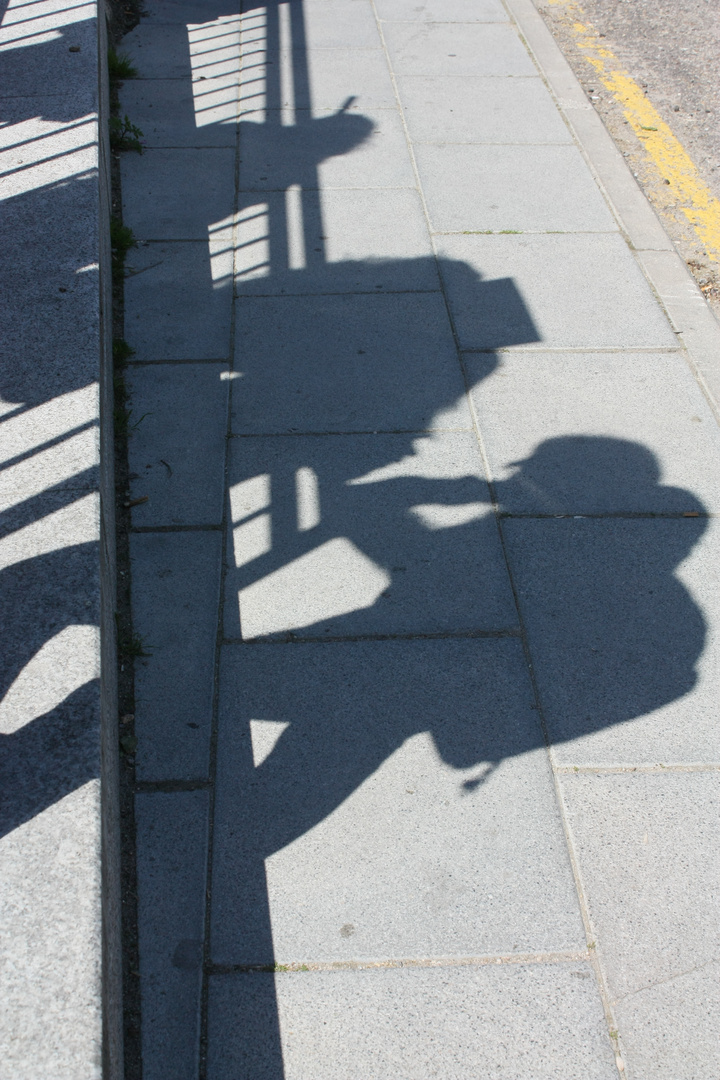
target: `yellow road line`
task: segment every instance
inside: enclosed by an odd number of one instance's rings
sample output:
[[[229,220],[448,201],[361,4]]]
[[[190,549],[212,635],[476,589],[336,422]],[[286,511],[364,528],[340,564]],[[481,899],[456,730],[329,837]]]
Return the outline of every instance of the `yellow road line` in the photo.
[[[622,66],[612,52],[607,48],[591,25],[582,21],[583,12],[576,0],[545,0],[549,5],[562,8],[571,20],[577,46],[596,72],[600,81],[623,108],[626,120],[643,144],[650,163],[658,175],[658,179],[666,182],[666,192],[672,195],[695,230],[710,260],[720,261],[720,202],[712,193],[700,175],[696,166],[680,142],[649,101],[641,88]]]

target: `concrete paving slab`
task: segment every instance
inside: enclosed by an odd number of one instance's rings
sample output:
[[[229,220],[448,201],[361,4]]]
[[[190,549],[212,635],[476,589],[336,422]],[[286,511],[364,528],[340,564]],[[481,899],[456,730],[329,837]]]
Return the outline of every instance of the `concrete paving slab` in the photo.
[[[393,72],[399,76],[421,76],[441,79],[445,76],[536,76],[537,70],[513,26],[498,24],[464,24],[460,33],[457,24],[423,23],[408,24],[388,22],[382,26]]]
[[[91,423],[74,432],[62,433],[67,437],[52,442],[52,434],[47,440],[50,444],[31,445],[11,463],[7,463],[0,474],[0,512],[6,511],[27,500],[33,499],[48,491],[85,493],[97,490],[99,457],[99,433],[96,424]],[[21,418],[27,422],[20,425],[25,429],[32,426],[31,413],[36,410],[28,410]],[[91,391],[94,405],[96,400],[96,388],[92,386]],[[61,410],[53,411],[61,424],[63,419],[56,415]],[[43,406],[37,406],[47,415],[51,409],[43,410]],[[35,437],[42,439],[41,433],[36,430]],[[12,419],[5,424],[12,425]]]
[[[82,431],[93,430],[97,425],[99,409],[99,394],[97,382],[91,382],[79,389],[70,391],[30,408],[3,402],[4,414],[0,428],[0,462],[6,467],[14,460],[27,460],[29,454],[43,452],[43,448],[70,439]],[[78,460],[72,442],[68,443],[68,469],[71,461],[81,467],[76,471],[80,473],[97,458],[96,441],[90,441],[88,446],[89,452],[85,460]],[[48,478],[51,482],[48,487],[52,486],[53,475],[51,469]]]
[[[51,13],[46,5],[43,15],[50,17],[44,28],[46,41],[38,40],[41,20],[37,18],[16,23],[17,35],[11,38],[12,24],[6,22],[3,46],[3,78],[0,96],[5,99],[59,94],[63,98],[65,118],[72,120],[97,110],[98,46],[98,33],[94,7],[86,5],[85,18],[66,24],[60,34],[52,14],[60,15],[60,26],[63,22],[62,8]],[[69,47],[75,47],[78,51],[71,53]]]
[[[575,235],[511,236],[439,236],[437,244],[441,267],[462,348],[479,350],[498,347],[502,340],[512,340],[513,320],[509,310],[495,304],[479,305],[476,295],[468,296],[464,285],[458,281],[457,267],[464,263],[485,278],[512,278],[538,330],[539,343],[546,347],[594,348],[677,347],[677,339],[621,235]]]
[[[236,137],[237,85],[234,77],[207,79],[201,90],[188,79],[184,81],[177,79],[128,80],[122,86],[120,92],[120,108],[122,113],[127,113],[143,133],[142,142],[146,147],[218,147],[235,146]]]
[[[0,871],[3,883],[0,898],[0,991],[4,1005],[1,1041],[3,1075],[19,1080],[31,1080],[39,1075],[71,1080],[80,1072],[91,1080],[99,1080],[102,1074],[101,1050],[102,1036],[101,980],[99,941],[101,932],[100,885],[100,787],[98,779],[86,778],[84,784],[10,832],[0,840]],[[73,746],[64,757],[67,765],[73,764]],[[87,725],[87,711],[78,718]]]
[[[133,625],[148,655],[135,661],[135,730],[138,740],[136,771],[139,780],[203,779],[207,777],[212,714],[214,658],[220,578],[221,536],[217,531],[133,534],[131,538]]]
[[[543,232],[615,232],[615,221],[575,146],[419,145],[414,150],[433,230],[440,232],[486,231]],[[533,184],[527,184],[528,175],[533,175]]]
[[[391,970],[316,972],[274,976],[275,987],[265,985],[272,977],[247,974],[215,976],[211,981],[209,1077],[213,1080],[268,1080],[276,1076],[273,1044],[281,1043],[286,1080],[328,1080],[340,1076],[355,1080],[371,1076],[380,1080],[429,1080],[433,1077],[462,1080],[469,1076],[509,1080],[555,1080],[570,1075],[595,1080],[612,1080],[617,1074],[598,995],[589,967],[582,963]],[[275,990],[280,1018],[271,1040],[262,1038],[269,1030],[267,1002]]]
[[[720,773],[661,770],[652,773],[596,774],[565,774],[560,780],[567,816],[611,999],[620,999],[703,966],[717,956],[720,936],[716,913],[720,876],[720,840],[716,826],[720,800]]]
[[[176,22],[173,18],[173,22],[145,24],[145,20],[122,38],[122,52],[131,59],[141,79],[191,78],[191,70],[188,31],[185,22]]]
[[[703,518],[609,519],[507,520],[503,527],[522,615],[527,630],[537,680],[557,762],[570,765],[647,765],[720,761],[716,708],[718,688],[716,634],[707,630],[715,609],[717,540],[714,530],[701,540],[708,524]]]
[[[321,50],[342,48],[365,49],[379,49],[382,44],[371,3],[354,0],[304,0],[303,7],[305,42],[294,42],[296,48],[306,48],[312,64],[314,50]]]
[[[438,93],[438,79],[425,76],[401,76],[398,80],[399,94],[410,136],[414,143],[503,144],[572,144],[572,138],[543,82],[536,77],[505,79],[500,78],[444,75],[442,81],[442,93]]]
[[[477,22],[509,22],[507,12],[499,0],[377,0],[376,7],[380,20],[392,22],[470,23]]]
[[[308,99],[315,114],[321,110],[339,110],[351,95],[356,99],[352,104],[352,110],[363,113],[386,108],[397,109],[396,98],[384,50],[348,48],[317,50],[313,55],[308,74]],[[284,86],[280,93],[280,105],[301,107],[302,102],[295,102],[294,95]],[[288,68],[292,63],[292,54],[285,50],[278,54],[277,63]],[[257,86],[253,85],[251,93],[257,93]],[[256,102],[249,106],[254,109],[258,107]]]
[[[4,177],[0,240],[3,256],[0,272],[0,312],[3,353],[8,359],[2,370],[2,396],[5,410],[10,402],[27,406],[45,403],[98,380],[97,363],[90,342],[98,337],[98,244],[97,187],[93,178],[73,176],[76,167],[91,173],[96,164],[96,124],[92,118],[77,125],[40,121],[22,122],[22,111],[3,108],[3,114],[15,119],[3,129],[8,143],[19,138],[21,145],[5,152],[11,160],[23,159],[27,152],[36,154],[36,165]],[[44,110],[49,101],[41,96],[36,104],[26,97],[12,104],[25,106],[33,116]],[[43,273],[37,273],[38,252],[43,252]],[[81,145],[77,152],[69,152],[74,142]],[[52,157],[59,145],[59,158]],[[65,127],[57,137],[53,132]]]
[[[232,440],[230,499],[234,524],[228,559],[234,571],[227,576],[226,635],[236,639],[291,633],[312,637],[381,634],[450,633],[460,631],[493,630],[516,625],[516,615],[474,433],[442,433],[421,440],[403,435],[334,436]],[[258,488],[260,476],[270,495],[260,503],[249,495]]]
[[[720,1025],[720,964],[711,962],[697,970],[682,974],[664,983],[640,990],[615,1003],[614,1010],[622,1035],[623,1052],[633,1075],[661,1080],[692,1080],[696,1077],[717,1075],[720,1068],[720,1051],[715,1033]]]
[[[375,128],[366,140],[355,149],[343,155],[330,157],[321,162],[318,169],[320,186],[324,189],[343,187],[371,188],[394,187],[416,187],[416,181],[407,147],[405,134],[400,115],[396,110],[379,110],[372,112],[364,112],[372,122]]]
[[[606,775],[565,775],[560,781],[586,898],[609,991],[628,1027],[619,1028],[633,1076],[711,1076],[718,1060],[717,1039],[709,1039],[705,1023],[719,1016],[717,994],[711,991],[709,1000],[692,995],[673,1018],[674,1042],[684,1050],[665,1061],[658,1051],[668,1040],[668,1032],[660,1026],[668,1020],[667,1005],[683,986],[698,992],[718,954],[717,896],[720,890],[720,849],[716,824],[720,801],[720,773],[659,772]]]
[[[225,441],[228,389],[227,366],[223,364],[171,364],[165,365],[131,366],[127,375],[131,409],[128,457],[130,474],[138,474],[130,481],[132,499],[148,496],[148,501],[133,508],[132,517],[134,526],[208,525],[221,523],[223,510]]]
[[[218,8],[199,10],[188,19],[183,17],[182,7],[170,17],[162,15],[149,23],[143,22],[124,37],[122,42],[123,52],[131,58],[141,79],[190,78],[198,80],[228,76],[238,79],[240,67],[240,18],[237,4],[225,5],[229,10],[218,15]]]
[[[720,465],[720,433],[712,413],[682,353],[519,353],[503,353],[499,367],[484,380],[484,358],[467,355],[466,364],[471,382],[476,384],[472,394],[491,472],[504,512],[526,514],[685,513],[701,503],[708,512],[718,512],[717,476]]]
[[[92,571],[96,568],[99,531],[99,501],[96,492],[75,497],[73,492],[50,493],[3,514],[1,551],[4,557],[0,598],[0,619],[5,632],[0,661],[0,685],[4,689],[0,715],[4,736],[1,832],[12,829],[99,774],[97,728],[99,721],[97,627],[100,615],[100,586]]]
[[[152,4],[148,4],[142,23],[143,27],[168,24],[181,24],[185,26],[189,23],[196,25],[200,25],[209,21],[209,16],[216,16],[220,18],[227,18],[237,14],[238,4],[233,0],[218,0],[209,12],[206,0],[152,0]],[[247,14],[247,18],[252,18],[254,13],[251,7]]]
[[[208,240],[208,228],[213,227],[213,240],[218,241],[231,235],[231,229],[218,226],[232,215],[235,161],[234,149],[222,147],[203,148],[148,149],[141,155],[125,154],[122,162],[123,222],[130,226],[137,238],[153,240]]]
[[[227,359],[229,352],[232,294],[233,253],[227,241],[181,243],[150,243],[132,250],[126,263],[125,298],[125,338],[134,349],[138,361]]]
[[[376,109],[342,116],[342,128],[335,114],[326,111],[312,119],[306,111],[295,126],[280,127],[269,124],[243,123],[240,136],[240,192],[283,190],[293,183],[300,183],[305,188],[318,186],[323,189],[350,188],[417,187],[398,110]]]
[[[257,433],[424,430],[432,427],[469,426],[469,420],[448,422],[441,410],[457,410],[467,418],[463,383],[442,295],[426,294],[252,298],[238,301],[237,371],[241,376],[232,392],[233,431],[240,434]]]
[[[228,647],[224,653],[215,828],[212,949],[214,962],[242,964],[460,957],[581,949],[585,936],[520,641],[506,638],[489,640],[382,641]],[[262,915],[266,889],[272,928],[272,944]]]
[[[48,566],[55,562],[56,566],[61,565],[64,551],[100,540],[100,500],[97,491],[77,489],[65,485],[56,490],[46,491],[34,498],[25,500],[4,512],[0,521],[0,570],[6,571],[11,567],[44,557],[48,557]],[[75,612],[84,610],[88,620],[99,615],[97,591],[88,589],[77,604],[70,604]],[[42,573],[37,565],[36,586],[42,581]],[[17,615],[9,606],[6,617],[10,619]]]
[[[305,244],[298,243],[293,253],[299,262],[304,262],[307,249],[324,249],[326,262],[318,263],[310,260],[303,270],[278,273],[262,277],[255,277],[256,251],[254,245],[236,251],[237,291],[241,294],[374,292],[379,286],[384,291],[440,291],[440,282],[422,205],[417,191],[407,189],[357,190],[322,190],[322,219],[313,226],[305,220]],[[241,244],[245,228],[251,237],[252,223],[241,227]]]
[[[208,793],[204,791],[139,793],[135,797],[135,815],[137,836],[138,910],[142,1011],[143,1074],[146,1080],[194,1080],[198,1068],[207,853]]]

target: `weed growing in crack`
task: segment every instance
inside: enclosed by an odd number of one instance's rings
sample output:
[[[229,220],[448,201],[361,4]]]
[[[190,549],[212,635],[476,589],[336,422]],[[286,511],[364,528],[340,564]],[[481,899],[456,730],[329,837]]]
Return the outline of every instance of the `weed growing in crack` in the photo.
[[[114,338],[112,346],[113,362],[116,369],[120,370],[124,369],[129,359],[135,354],[135,350],[122,338]]]
[[[119,642],[119,649],[122,655],[127,658],[133,658],[146,657],[152,654],[145,650],[147,647],[144,638],[136,632],[134,630],[130,635]]]
[[[108,48],[108,71],[110,80],[117,81],[134,78],[138,75],[137,70],[128,56],[118,52],[113,48]]]
[[[123,274],[125,259],[129,250],[136,246],[137,242],[131,229],[123,224],[119,219],[112,217],[110,223],[110,231],[113,277]]]
[[[143,149],[140,139],[143,135],[142,130],[132,123],[126,113],[123,118],[118,115],[111,115],[109,119],[109,134],[111,148],[116,151],[124,151],[131,150],[141,153]]]

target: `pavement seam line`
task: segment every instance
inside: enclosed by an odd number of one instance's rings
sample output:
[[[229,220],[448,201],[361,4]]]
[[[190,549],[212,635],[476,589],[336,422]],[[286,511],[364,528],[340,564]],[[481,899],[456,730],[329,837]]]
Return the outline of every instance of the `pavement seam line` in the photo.
[[[649,983],[615,999],[615,1002],[623,1002],[648,990],[652,990],[657,987],[670,984],[683,977],[719,963],[720,957],[714,957],[702,963],[654,982]]]
[[[220,567],[213,664],[213,679],[207,788],[208,797],[205,864],[206,869],[203,934],[203,967],[199,1001],[197,1050],[198,1058],[198,1080],[206,1080],[208,1067],[209,1033],[209,991],[208,968],[211,963],[212,899],[214,855],[214,835],[219,727],[220,683],[225,607],[225,587],[228,570],[228,499],[234,379],[228,379],[225,423],[222,518],[220,525]],[[243,55],[242,36],[234,45],[238,59],[238,72],[234,87],[235,97],[235,131],[231,241],[233,254],[231,276],[230,317],[227,366],[230,372],[235,370],[236,311],[238,300],[235,284],[236,262],[235,253],[239,242],[240,131]]]
[[[658,764],[636,765],[631,764],[610,766],[574,765],[556,765],[556,771],[558,775],[588,775],[603,776],[607,775],[652,774],[662,775],[666,773],[695,773],[720,771],[720,763],[656,763]]]
[[[341,971],[383,970],[405,968],[425,969],[465,967],[481,967],[495,965],[547,964],[590,962],[589,951],[512,954],[501,954],[474,957],[406,958],[366,961],[296,961],[285,964],[212,964],[208,971],[209,975],[259,973],[286,974]]]

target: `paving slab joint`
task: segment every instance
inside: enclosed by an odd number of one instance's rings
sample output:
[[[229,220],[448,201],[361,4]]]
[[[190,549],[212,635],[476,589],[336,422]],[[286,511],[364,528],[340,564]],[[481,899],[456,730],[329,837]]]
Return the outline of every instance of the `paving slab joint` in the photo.
[[[117,582],[114,458],[115,454],[114,407],[112,259],[110,232],[111,206],[111,165],[109,131],[110,102],[108,60],[108,23],[111,13],[104,2],[97,7],[98,53],[98,99],[99,321],[100,442],[100,494],[101,516],[100,530],[101,754],[102,879],[102,1073],[104,1080],[120,1080],[124,1075],[123,1033],[121,861],[119,769],[116,604]]]

